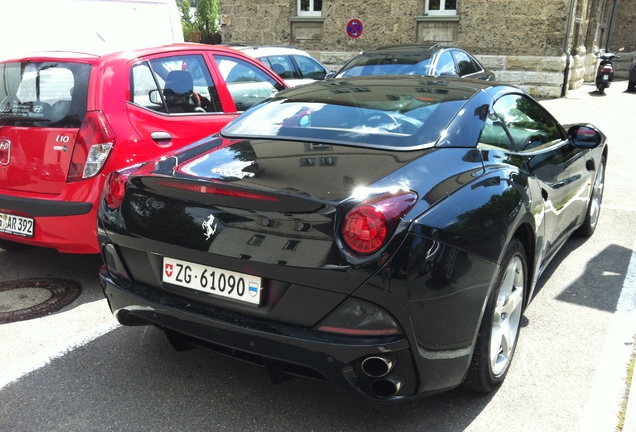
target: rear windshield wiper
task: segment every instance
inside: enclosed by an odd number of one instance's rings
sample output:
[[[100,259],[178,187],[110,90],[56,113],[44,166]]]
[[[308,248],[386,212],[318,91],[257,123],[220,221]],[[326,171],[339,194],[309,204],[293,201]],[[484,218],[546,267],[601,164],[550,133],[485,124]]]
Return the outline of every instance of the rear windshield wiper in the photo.
[[[50,122],[51,120],[46,118],[40,117],[31,117],[23,116],[10,115],[6,116],[0,116],[0,126],[10,123],[33,123],[46,122]]]

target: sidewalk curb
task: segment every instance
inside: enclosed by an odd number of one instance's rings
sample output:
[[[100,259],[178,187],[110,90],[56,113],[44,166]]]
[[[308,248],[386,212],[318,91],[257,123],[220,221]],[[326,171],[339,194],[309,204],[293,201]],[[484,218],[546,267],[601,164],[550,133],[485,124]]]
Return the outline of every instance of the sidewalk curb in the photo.
[[[629,432],[636,431],[636,379],[632,376],[631,384],[627,396],[627,404],[625,412],[623,427],[622,431]]]

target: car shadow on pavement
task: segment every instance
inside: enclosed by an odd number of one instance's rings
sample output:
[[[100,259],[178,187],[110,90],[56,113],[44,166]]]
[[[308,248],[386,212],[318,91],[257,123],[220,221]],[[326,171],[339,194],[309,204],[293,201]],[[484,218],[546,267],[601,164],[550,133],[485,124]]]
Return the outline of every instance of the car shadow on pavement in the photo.
[[[558,300],[612,313],[616,310],[632,255],[632,251],[627,248],[610,244],[594,256],[586,260],[586,266],[582,274],[572,282],[556,296]],[[564,260],[574,251],[583,245],[589,239],[578,237],[571,237],[546,268],[539,280],[533,294],[533,298],[539,295],[545,285],[559,269],[560,263]]]
[[[153,327],[120,327],[54,361],[46,368],[38,370],[2,390],[0,409],[0,430],[3,424],[20,424],[23,430],[98,430],[105,424],[112,430],[172,430],[205,431],[216,430],[267,431],[295,430],[302,431],[420,431],[453,432],[467,429],[492,400],[496,393],[486,395],[458,389],[440,394],[402,402],[365,402],[353,397],[331,384],[299,378],[273,385],[264,369],[200,349],[178,352],[173,350],[160,330]],[[31,392],[32,387],[47,390]],[[86,358],[94,359],[86,364]]]

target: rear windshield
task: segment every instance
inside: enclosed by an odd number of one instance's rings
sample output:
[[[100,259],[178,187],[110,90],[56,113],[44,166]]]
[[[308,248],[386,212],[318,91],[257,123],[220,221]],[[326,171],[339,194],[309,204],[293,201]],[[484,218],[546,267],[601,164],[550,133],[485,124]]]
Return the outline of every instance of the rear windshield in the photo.
[[[222,134],[228,137],[274,138],[404,150],[408,150],[434,144],[442,132],[473,94],[474,90],[451,89],[432,87],[420,87],[417,81],[411,81],[412,85],[400,86],[393,80],[387,80],[384,85],[367,86],[351,84],[346,81],[320,83],[287,91],[249,110],[223,129]]]
[[[365,53],[354,59],[343,67],[343,71],[338,74],[339,77],[366,76],[375,75],[430,75],[430,70],[432,54],[427,51],[422,53],[387,54],[377,53]]]
[[[91,66],[87,64],[60,62],[32,62],[26,61],[0,64],[0,125],[8,124],[22,126],[72,128],[79,128],[86,113],[88,82]]]

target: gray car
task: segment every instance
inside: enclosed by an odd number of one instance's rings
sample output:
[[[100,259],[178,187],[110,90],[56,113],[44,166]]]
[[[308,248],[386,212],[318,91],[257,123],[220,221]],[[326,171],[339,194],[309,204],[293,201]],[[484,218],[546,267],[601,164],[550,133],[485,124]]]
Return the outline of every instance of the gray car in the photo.
[[[636,92],[636,57],[635,57],[631,64],[629,71],[628,84],[627,91],[630,92]]]
[[[384,47],[364,52],[353,58],[336,73],[336,77],[344,77],[378,75],[423,75],[448,77],[452,76],[488,80],[494,80],[495,76],[493,72],[486,69],[470,54],[462,49],[437,45],[417,44],[413,45],[397,45]]]

